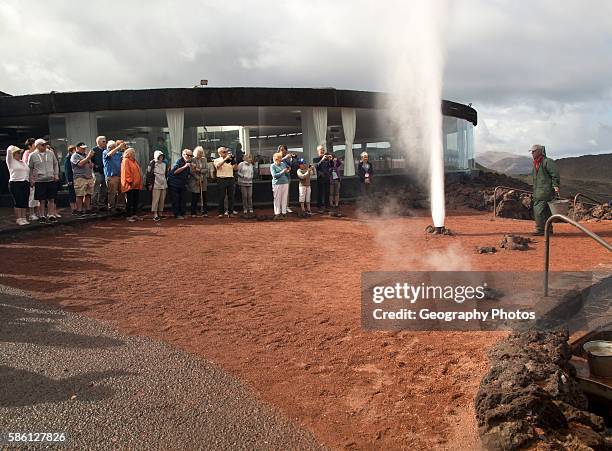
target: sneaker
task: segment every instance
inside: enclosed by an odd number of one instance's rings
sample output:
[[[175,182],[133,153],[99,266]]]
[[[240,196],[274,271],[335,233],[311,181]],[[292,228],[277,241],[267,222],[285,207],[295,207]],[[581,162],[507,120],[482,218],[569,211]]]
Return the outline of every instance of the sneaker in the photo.
[[[191,214],[191,218],[195,218],[198,216],[195,214]]]
[[[78,216],[80,213],[76,210],[72,210],[72,215],[74,216]]]
[[[228,211],[227,210],[224,214],[224,217],[229,217],[230,216]]]
[[[238,212],[234,210],[230,213],[233,215],[238,215]]]
[[[208,213],[204,213],[203,216],[205,218],[209,217]]]
[[[285,214],[281,214],[281,219],[283,219],[283,220],[287,218],[287,215]]]
[[[159,216],[155,216],[153,219],[153,220],[158,222],[161,221],[161,217]]]
[[[293,210],[288,207],[287,207],[286,211],[288,212],[286,213],[293,213]]]
[[[29,222],[24,218],[20,218],[16,219],[16,224],[20,226],[23,226],[29,224]]]
[[[183,220],[186,218],[182,215],[178,215],[176,218],[176,219]]]
[[[253,209],[250,209],[248,212],[248,213],[253,214],[254,213]]]
[[[244,210],[243,213],[245,215],[247,215],[249,213],[248,210]]]
[[[308,216],[312,216],[313,215],[312,211],[307,211],[306,214]]]
[[[280,215],[274,215],[273,220],[278,220],[282,219]]]
[[[46,218],[43,216],[38,218],[38,222],[41,224],[48,224],[47,218]]]
[[[39,220],[39,217],[35,214],[31,214],[29,220],[31,221],[35,221]]]
[[[49,223],[53,223],[58,221],[58,219],[53,215],[49,215],[47,219]]]
[[[131,216],[129,217],[127,217],[126,220],[128,222],[132,222],[132,223],[137,221],[137,219],[135,217]]]
[[[94,210],[88,209],[90,210],[86,210],[84,214],[89,216],[90,215],[96,215],[96,212],[92,211]]]
[[[62,217],[59,213],[56,213],[54,216],[58,219]]]
[[[320,214],[324,214],[325,212],[325,210],[323,209],[319,209],[318,212]]]
[[[218,218],[222,218],[225,216],[223,214],[219,214],[218,217]]]

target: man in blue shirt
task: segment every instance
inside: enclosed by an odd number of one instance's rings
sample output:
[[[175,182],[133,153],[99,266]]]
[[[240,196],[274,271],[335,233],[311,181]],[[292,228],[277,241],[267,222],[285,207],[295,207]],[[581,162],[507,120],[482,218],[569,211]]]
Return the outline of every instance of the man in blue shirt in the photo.
[[[108,142],[108,147],[104,150],[102,155],[103,159],[103,166],[108,195],[108,207],[111,212],[114,208],[116,212],[124,212],[126,203],[125,196],[121,191],[121,163],[124,151],[127,147],[126,143],[119,139],[117,142],[111,141]]]
[[[96,146],[92,149],[94,153],[93,161],[94,189],[92,200],[92,207],[96,208],[103,211],[107,209],[107,188],[105,180],[103,164],[103,153],[107,146],[107,140],[105,136],[98,136],[96,139]]]

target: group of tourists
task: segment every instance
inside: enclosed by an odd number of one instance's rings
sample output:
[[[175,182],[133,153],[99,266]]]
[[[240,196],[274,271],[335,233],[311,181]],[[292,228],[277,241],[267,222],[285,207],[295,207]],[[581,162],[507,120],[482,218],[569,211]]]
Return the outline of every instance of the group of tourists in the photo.
[[[98,136],[95,147],[91,149],[83,142],[69,146],[63,169],[72,215],[85,216],[95,214],[91,199],[97,199],[97,209],[125,214],[128,222],[136,222],[140,191],[145,189],[151,192],[151,210],[154,220],[159,221],[163,214],[166,197],[171,199],[173,217],[184,220],[189,200],[191,217],[208,217],[207,185],[210,178],[215,178],[218,185],[218,216],[222,218],[237,215],[234,206],[236,186],[240,189],[244,215],[253,215],[253,183],[255,168],[251,155],[239,153],[238,158],[226,147],[217,148],[218,155],[209,167],[203,146],[183,150],[179,159],[171,166],[168,161],[167,150],[159,149],[154,151],[153,158],[143,172],[135,157],[135,150],[122,140],[108,140],[103,136]],[[9,188],[14,200],[17,225],[27,225],[34,221],[45,223],[56,222],[60,216],[56,207],[56,198],[60,184],[60,166],[54,150],[46,140],[29,138],[23,147],[9,146],[6,159],[9,172]],[[311,216],[311,178],[317,177],[317,206],[321,214],[327,210],[336,213],[339,207],[343,161],[329,152],[322,145],[317,148],[318,156],[310,163],[288,151],[287,146],[281,144],[273,156],[273,163],[270,168],[274,201],[274,219],[282,219],[292,211],[289,207],[289,185],[292,177],[297,177],[299,185],[299,202],[303,216]],[[373,168],[364,151],[357,169],[365,193],[369,191],[373,175]],[[99,205],[103,192],[105,196],[104,205]]]

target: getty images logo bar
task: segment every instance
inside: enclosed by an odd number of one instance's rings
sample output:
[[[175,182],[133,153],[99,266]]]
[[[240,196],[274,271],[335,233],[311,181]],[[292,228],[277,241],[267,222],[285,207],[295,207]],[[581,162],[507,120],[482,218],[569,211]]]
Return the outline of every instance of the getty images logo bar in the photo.
[[[532,272],[490,272],[447,271],[443,272],[362,272],[361,298],[362,304],[362,328],[372,330],[453,330],[462,331],[485,330],[503,330],[521,328],[554,328],[564,326],[569,319],[576,319],[575,311],[570,311],[564,300],[572,293],[580,294],[580,287],[586,287],[592,284],[592,273],[570,274],[554,273],[551,279],[556,287],[556,295],[547,298],[543,298],[541,273]],[[581,306],[572,302],[571,310]]]

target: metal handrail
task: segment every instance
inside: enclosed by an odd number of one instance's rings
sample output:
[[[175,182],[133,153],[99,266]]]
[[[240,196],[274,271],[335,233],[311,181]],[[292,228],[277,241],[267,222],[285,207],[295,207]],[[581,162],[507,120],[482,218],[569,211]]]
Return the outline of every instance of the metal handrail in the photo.
[[[544,296],[548,297],[549,263],[550,235],[550,225],[553,220],[557,219],[570,224],[579,229],[601,245],[609,251],[612,252],[612,245],[596,234],[592,232],[582,225],[566,216],[559,214],[555,214],[548,218],[545,224],[545,251],[544,274]]]
[[[526,193],[531,194],[533,195],[533,191],[531,191],[505,186],[498,186],[496,187],[495,187],[493,195],[494,195],[493,204],[493,220],[495,220],[496,216],[496,204],[497,206],[496,200],[497,196],[496,194],[498,189],[502,188]]]
[[[583,197],[596,203],[592,205],[599,205],[602,203],[595,199],[584,194],[579,192],[575,196],[573,202],[573,210],[572,214],[574,221],[575,219],[575,215],[577,200],[579,197]]]

